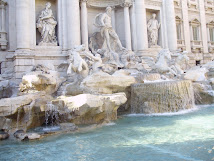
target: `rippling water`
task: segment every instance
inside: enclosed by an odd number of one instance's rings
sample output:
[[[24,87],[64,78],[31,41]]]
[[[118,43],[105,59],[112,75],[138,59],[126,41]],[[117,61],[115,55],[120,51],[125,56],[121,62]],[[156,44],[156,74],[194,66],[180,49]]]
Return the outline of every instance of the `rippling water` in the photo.
[[[150,115],[128,115],[117,121],[108,125],[90,132],[74,134],[69,134],[49,137],[39,141],[30,142],[6,141],[0,142],[0,160],[10,161],[32,161],[36,160],[43,161],[53,161],[57,160],[61,161],[72,160],[76,160],[83,161],[88,160],[121,161],[129,160],[152,161],[203,161],[214,160],[214,106],[206,106],[196,110],[174,114]]]

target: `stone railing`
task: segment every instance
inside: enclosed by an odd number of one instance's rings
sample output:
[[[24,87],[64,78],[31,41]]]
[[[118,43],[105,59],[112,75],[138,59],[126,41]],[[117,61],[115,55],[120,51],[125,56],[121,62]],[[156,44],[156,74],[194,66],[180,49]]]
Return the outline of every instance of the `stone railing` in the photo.
[[[202,52],[203,48],[203,46],[202,41],[198,40],[192,40],[191,43],[192,52],[194,53],[195,52]]]
[[[177,40],[177,45],[180,50],[181,48],[183,52],[185,49],[185,41],[183,40]]]

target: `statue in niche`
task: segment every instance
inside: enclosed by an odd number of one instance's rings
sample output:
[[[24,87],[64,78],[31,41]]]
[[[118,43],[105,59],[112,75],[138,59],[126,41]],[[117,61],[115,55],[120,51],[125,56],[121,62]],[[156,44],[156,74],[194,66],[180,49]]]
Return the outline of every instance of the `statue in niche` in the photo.
[[[119,53],[122,51],[126,50],[122,45],[117,34],[113,28],[112,26],[111,15],[111,11],[112,11],[111,7],[107,7],[105,13],[101,13],[96,16],[95,21],[95,26],[99,27],[101,35],[104,40],[102,47],[102,48],[97,51],[99,53],[105,57],[105,61],[110,63],[115,62],[115,65],[116,63],[118,67],[122,67],[124,66],[120,61],[120,57],[118,53]]]
[[[50,9],[51,5],[51,4],[49,1],[47,4],[46,2],[46,7],[41,13],[39,17],[36,25],[37,25],[38,30],[41,34],[42,39],[41,40],[39,44],[41,46],[57,46],[57,42],[55,34],[55,28],[57,24],[57,22],[54,17],[53,14],[52,10]]]
[[[156,18],[156,14],[154,12],[152,15],[152,18],[149,20],[147,25],[148,31],[149,46],[152,47],[157,47],[158,45],[157,46],[158,40],[158,33],[160,26],[160,24]]]

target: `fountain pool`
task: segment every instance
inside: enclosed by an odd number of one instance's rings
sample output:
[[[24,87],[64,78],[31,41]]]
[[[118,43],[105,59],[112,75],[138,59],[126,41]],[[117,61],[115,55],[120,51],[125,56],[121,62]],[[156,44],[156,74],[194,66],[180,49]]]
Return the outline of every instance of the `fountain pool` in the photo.
[[[214,106],[204,106],[194,111],[194,110],[172,114],[146,115],[131,115],[125,116],[115,122],[101,128],[91,131],[82,133],[70,134],[65,134],[56,136],[52,136],[39,141],[27,142],[21,142],[10,140],[0,142],[0,160],[14,161],[35,160],[43,161],[68,160],[78,160],[82,161],[101,160],[107,161],[112,160],[122,160],[161,161],[202,161],[214,160]]]

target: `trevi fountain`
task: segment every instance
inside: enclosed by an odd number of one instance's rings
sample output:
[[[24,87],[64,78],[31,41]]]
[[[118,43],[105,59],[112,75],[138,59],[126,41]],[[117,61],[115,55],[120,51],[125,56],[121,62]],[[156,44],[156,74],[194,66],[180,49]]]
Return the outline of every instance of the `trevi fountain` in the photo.
[[[202,161],[214,160],[214,17],[214,0],[209,0],[0,0],[0,157],[1,161],[46,160],[88,160],[123,161],[128,160],[163,161]]]

